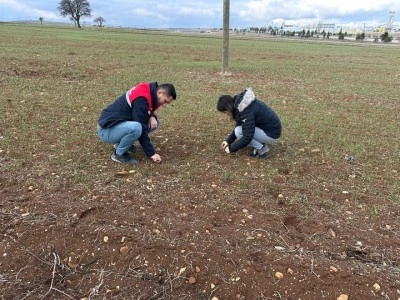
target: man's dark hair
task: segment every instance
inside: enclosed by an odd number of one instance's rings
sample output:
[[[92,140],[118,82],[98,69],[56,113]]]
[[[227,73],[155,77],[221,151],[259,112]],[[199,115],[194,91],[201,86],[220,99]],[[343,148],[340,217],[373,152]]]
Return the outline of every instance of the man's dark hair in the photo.
[[[234,98],[230,95],[221,95],[217,103],[217,110],[220,112],[227,112],[232,115],[232,113],[234,109]]]
[[[176,93],[175,89],[173,85],[169,83],[166,83],[158,85],[157,90],[159,90],[161,89],[165,91],[166,95],[172,97],[175,101],[176,97]]]

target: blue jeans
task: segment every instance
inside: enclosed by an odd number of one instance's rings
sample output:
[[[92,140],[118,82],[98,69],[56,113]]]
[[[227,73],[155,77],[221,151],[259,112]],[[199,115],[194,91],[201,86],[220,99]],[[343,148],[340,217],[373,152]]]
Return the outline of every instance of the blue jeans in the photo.
[[[252,140],[248,145],[248,147],[252,147],[258,149],[260,149],[265,145],[267,151],[269,151],[269,149],[267,145],[276,141],[276,139],[270,137],[261,129],[257,127],[255,127],[255,131],[254,136]],[[235,128],[235,134],[238,140],[239,139],[243,137],[242,129],[242,126],[238,126],[236,127]]]
[[[123,121],[109,128],[98,128],[97,132],[100,139],[104,142],[113,144],[117,144],[116,153],[117,155],[121,155],[128,151],[131,147],[140,137],[142,133],[142,126],[139,122],[131,121]],[[146,130],[147,134],[155,130],[159,127],[160,123],[157,118],[157,127],[150,130],[150,129]]]
[[[128,151],[133,144],[138,140],[142,133],[142,126],[139,122],[129,121],[125,121],[117,124],[111,127],[107,128],[98,128],[98,134],[99,138],[104,142],[108,143],[117,144],[116,153],[117,155],[121,155]]]

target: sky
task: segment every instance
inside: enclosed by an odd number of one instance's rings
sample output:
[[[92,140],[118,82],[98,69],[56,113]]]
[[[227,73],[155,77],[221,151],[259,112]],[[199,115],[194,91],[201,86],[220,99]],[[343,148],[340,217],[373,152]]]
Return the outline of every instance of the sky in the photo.
[[[333,23],[337,26],[351,26],[349,27],[376,26],[386,24],[390,11],[398,13],[393,16],[393,24],[400,27],[400,0],[335,0],[331,1],[317,0],[230,0],[230,28],[267,27],[271,25],[280,27],[285,21],[285,25],[303,26],[314,25],[319,22],[326,23]],[[89,0],[92,11],[92,17],[87,17],[80,21],[82,25],[91,26],[97,24],[92,21],[99,16],[105,18],[104,26],[115,27],[148,28],[223,28],[223,0]],[[61,17],[57,8],[60,2],[59,0],[0,0],[0,21],[38,20],[41,16],[44,21],[59,22],[69,22],[69,17]]]

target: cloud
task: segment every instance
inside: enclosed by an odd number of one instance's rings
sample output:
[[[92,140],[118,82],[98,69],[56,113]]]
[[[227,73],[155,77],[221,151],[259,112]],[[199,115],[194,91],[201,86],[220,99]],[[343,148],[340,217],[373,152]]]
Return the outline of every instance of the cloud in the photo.
[[[37,18],[42,17],[43,17],[45,21],[48,20],[59,20],[63,19],[58,15],[60,14],[50,11],[35,9],[33,9],[32,12],[32,14],[36,16]]]
[[[18,1],[12,0],[0,0],[0,8],[2,8],[0,11],[3,11],[3,9],[13,10],[17,11],[22,12],[29,10],[29,7],[26,5]]]
[[[1,14],[5,16],[6,20],[19,20],[37,19],[42,16],[46,20],[59,21],[63,19],[59,15],[56,6],[52,7],[54,4],[49,5],[48,1],[42,1],[36,0],[34,4],[29,1],[5,0],[0,0],[0,8]]]
[[[390,10],[400,9],[400,5],[399,1],[390,0],[374,1],[370,0],[358,1],[339,0],[333,1],[299,0],[290,0],[286,1],[272,0],[253,0],[243,4],[239,10],[238,17],[248,24],[251,23],[261,22],[281,18],[284,20],[301,20],[305,21],[326,20],[348,21],[351,19],[357,18],[359,21],[363,20],[380,19],[385,18]]]
[[[232,28],[244,28],[254,26],[267,26],[276,20],[292,21],[298,24],[312,24],[320,21],[333,22],[337,24],[356,22],[376,23],[381,24],[385,23],[390,10],[400,12],[400,0],[368,0],[360,1],[338,0],[334,1],[308,0],[230,0],[230,24]],[[141,27],[153,28],[172,27],[196,28],[201,27],[222,27],[223,9],[223,0],[145,0],[89,0],[92,11],[92,19],[100,16],[106,19],[106,26]],[[68,18],[62,18],[59,14],[57,7],[60,0],[0,0],[0,21],[9,20],[37,19],[42,17],[49,21],[63,21],[68,22]],[[91,18],[85,18],[85,21],[90,22]],[[395,23],[399,19],[396,14]]]

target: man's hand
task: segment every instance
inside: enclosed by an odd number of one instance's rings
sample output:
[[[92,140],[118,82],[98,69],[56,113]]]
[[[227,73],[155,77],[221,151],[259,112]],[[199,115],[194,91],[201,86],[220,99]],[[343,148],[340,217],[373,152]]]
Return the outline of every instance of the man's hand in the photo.
[[[225,141],[223,142],[222,142],[221,146],[220,146],[222,150],[224,150],[229,146],[227,142]]]
[[[230,154],[228,153],[230,153],[229,146],[226,146],[228,147],[224,147],[226,148],[224,149],[226,153]]]
[[[157,128],[158,122],[157,124],[157,120],[155,116],[150,116],[149,120],[149,124],[148,125],[149,129],[153,129]]]
[[[159,154],[158,156],[157,152],[156,155],[155,153],[152,157],[151,155],[151,159],[155,162],[160,163],[161,162],[161,158]]]

